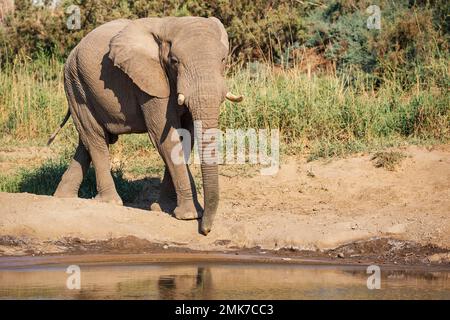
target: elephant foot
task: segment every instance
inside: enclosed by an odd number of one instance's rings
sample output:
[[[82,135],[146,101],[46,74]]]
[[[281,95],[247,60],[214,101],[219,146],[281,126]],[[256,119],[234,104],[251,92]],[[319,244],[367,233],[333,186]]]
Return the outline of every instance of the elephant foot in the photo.
[[[185,201],[187,202],[183,202],[178,206],[177,206],[173,212],[175,217],[178,219],[183,220],[187,220],[198,219],[202,217],[202,212],[200,208],[196,207],[193,201]]]
[[[110,203],[121,206],[123,206],[123,202],[119,195],[116,193],[110,193],[112,194],[106,193],[99,193],[94,199],[101,202]]]

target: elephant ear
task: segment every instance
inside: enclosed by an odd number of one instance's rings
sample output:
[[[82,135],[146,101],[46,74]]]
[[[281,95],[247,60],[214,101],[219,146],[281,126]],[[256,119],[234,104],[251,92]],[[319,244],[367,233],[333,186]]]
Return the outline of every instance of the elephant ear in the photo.
[[[170,88],[166,73],[160,62],[159,46],[157,38],[153,33],[142,25],[135,22],[131,22],[115,36],[111,39],[109,57],[117,67],[124,71],[141,90],[152,96],[163,98],[170,96]]]
[[[225,28],[219,19],[215,17],[209,17],[215,24],[218,29],[220,36],[220,40],[227,50],[229,50],[229,47],[228,36]]]

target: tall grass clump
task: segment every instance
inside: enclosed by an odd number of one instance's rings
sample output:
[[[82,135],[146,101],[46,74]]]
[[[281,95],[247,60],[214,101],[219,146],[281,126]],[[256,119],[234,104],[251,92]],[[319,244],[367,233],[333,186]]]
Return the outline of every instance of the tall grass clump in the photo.
[[[348,86],[348,78],[344,76],[335,76],[325,75],[309,77],[296,69],[282,70],[261,65],[257,72],[249,68],[237,71],[229,81],[233,90],[243,92],[247,98],[239,105],[227,103],[222,107],[221,124],[224,127],[280,129],[284,144],[290,147],[310,148],[318,156],[327,156],[340,154],[350,151],[360,151],[376,145],[388,145],[400,141],[414,140],[419,141],[435,141],[446,142],[450,137],[450,95],[448,89],[435,86],[428,86],[406,89],[392,79],[384,79],[384,84],[380,87],[374,88],[369,78],[362,72],[352,78],[352,84]]]
[[[359,151],[371,146],[387,144],[408,140],[446,142],[450,136],[450,90],[437,85],[449,64],[444,61],[428,67],[435,70],[435,75],[427,84],[406,88],[394,78],[382,80],[384,84],[375,88],[369,78],[362,72],[352,78],[351,85],[347,76],[322,75],[309,77],[297,68],[283,69],[263,64],[236,70],[228,76],[229,88],[246,96],[241,104],[224,103],[221,108],[220,122],[222,129],[231,128],[279,129],[285,146],[292,152],[298,147],[304,151],[310,149],[319,156],[330,156],[352,151]],[[50,134],[59,124],[67,109],[62,76],[62,63],[54,58],[42,58],[35,61],[21,61],[3,66],[3,71],[0,75],[0,129],[2,137],[20,140],[35,139],[44,143]],[[64,134],[76,142],[76,135],[73,127],[62,130]]]
[[[16,59],[12,62],[1,65],[0,80],[0,131],[2,136],[11,136],[20,140],[26,139],[41,138],[47,135],[57,127],[67,109],[67,105],[64,90],[62,75],[62,63],[53,57],[48,58],[42,56],[35,60],[31,61],[25,57]]]

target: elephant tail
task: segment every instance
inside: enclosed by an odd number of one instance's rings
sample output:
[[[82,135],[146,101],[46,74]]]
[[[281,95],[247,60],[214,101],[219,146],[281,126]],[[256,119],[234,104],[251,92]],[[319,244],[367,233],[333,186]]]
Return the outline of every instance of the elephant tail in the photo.
[[[50,137],[47,143],[47,146],[49,146],[53,141],[56,137],[59,132],[64,126],[70,117],[70,110],[68,110],[64,118],[59,127],[54,132]]]

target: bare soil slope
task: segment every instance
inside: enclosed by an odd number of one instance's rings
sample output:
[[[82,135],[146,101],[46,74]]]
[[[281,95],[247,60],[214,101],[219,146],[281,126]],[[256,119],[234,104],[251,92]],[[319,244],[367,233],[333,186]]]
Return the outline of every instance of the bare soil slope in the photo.
[[[74,238],[89,240],[103,240],[131,236],[157,243],[199,250],[220,250],[259,246],[270,250],[285,247],[304,250],[331,249],[350,242],[378,237],[394,238],[416,242],[423,245],[431,244],[450,249],[450,146],[442,146],[432,148],[407,147],[403,151],[407,156],[394,172],[375,167],[370,155],[360,155],[345,159],[307,162],[301,159],[290,158],[281,168],[276,176],[228,174],[225,167],[220,178],[221,186],[221,203],[212,232],[206,237],[198,233],[198,221],[180,221],[164,213],[112,205],[84,199],[60,199],[46,196],[0,193],[0,254],[7,255],[26,254],[32,245],[43,253],[64,252],[63,239]]]

